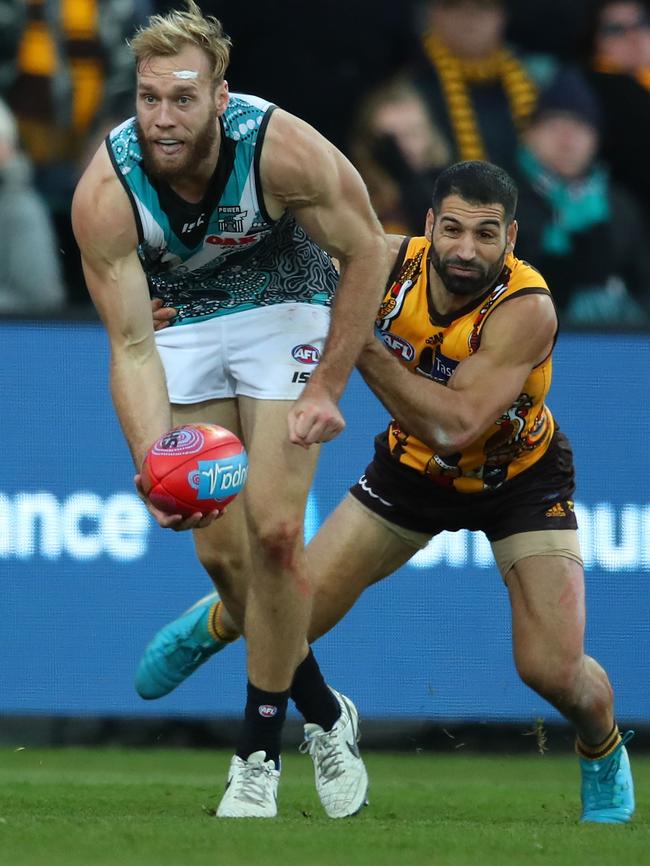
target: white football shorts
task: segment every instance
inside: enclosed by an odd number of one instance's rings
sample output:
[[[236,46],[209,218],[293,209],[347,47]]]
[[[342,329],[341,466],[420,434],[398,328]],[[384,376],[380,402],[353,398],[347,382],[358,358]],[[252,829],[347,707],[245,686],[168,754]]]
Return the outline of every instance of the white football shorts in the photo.
[[[245,396],[268,400],[293,400],[298,397],[320,358],[329,326],[330,307],[301,303],[284,303],[212,318],[200,322],[166,328],[156,333],[156,343],[165,370],[170,403],[191,404],[213,399]]]

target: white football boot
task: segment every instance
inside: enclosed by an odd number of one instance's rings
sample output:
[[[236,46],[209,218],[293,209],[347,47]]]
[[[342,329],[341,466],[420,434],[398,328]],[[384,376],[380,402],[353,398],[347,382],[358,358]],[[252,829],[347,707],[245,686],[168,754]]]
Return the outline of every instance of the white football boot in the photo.
[[[328,816],[332,818],[342,818],[355,815],[367,804],[368,776],[358,748],[360,737],[357,711],[352,701],[331,688],[341,708],[341,715],[330,731],[324,731],[320,725],[308,723],[304,726],[305,742],[299,747],[302,753],[309,753],[314,764],[316,787],[321,802]]]
[[[236,755],[232,758],[225,792],[216,812],[216,817],[239,818],[271,818],[277,816],[277,795],[280,773],[276,768],[273,760],[266,760],[266,752],[257,750],[244,760]]]

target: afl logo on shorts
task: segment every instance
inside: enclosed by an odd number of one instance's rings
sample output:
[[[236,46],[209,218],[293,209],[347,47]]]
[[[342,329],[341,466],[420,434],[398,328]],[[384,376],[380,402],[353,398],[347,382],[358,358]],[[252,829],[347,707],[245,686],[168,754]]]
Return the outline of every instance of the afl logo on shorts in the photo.
[[[265,705],[267,704],[258,706],[259,714],[265,718],[272,718],[277,714],[278,710],[277,706],[271,705]]]
[[[320,352],[317,347],[307,344],[301,344],[294,347],[291,353],[293,358],[300,363],[305,364],[314,365],[318,363],[320,359]]]

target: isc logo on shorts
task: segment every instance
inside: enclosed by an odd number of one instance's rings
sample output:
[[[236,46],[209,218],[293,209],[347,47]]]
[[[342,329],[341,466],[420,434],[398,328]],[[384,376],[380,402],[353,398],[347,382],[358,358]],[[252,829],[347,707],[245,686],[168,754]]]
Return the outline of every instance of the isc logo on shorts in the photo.
[[[291,353],[293,358],[300,363],[313,365],[317,364],[320,358],[320,352],[318,348],[309,344],[301,344],[294,347]]]

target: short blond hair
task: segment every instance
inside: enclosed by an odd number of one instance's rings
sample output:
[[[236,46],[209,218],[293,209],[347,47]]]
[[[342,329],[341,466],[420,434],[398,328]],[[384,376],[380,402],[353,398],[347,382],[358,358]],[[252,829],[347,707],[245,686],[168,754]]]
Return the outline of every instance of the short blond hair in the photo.
[[[223,79],[230,59],[231,40],[224,32],[221,22],[215,16],[204,16],[200,8],[194,0],[186,0],[187,11],[172,11],[165,15],[154,15],[149,17],[147,25],[138,29],[135,36],[128,42],[138,67],[144,61],[157,56],[169,57],[177,54],[187,45],[194,45],[201,49],[208,57],[214,82],[218,83]]]

